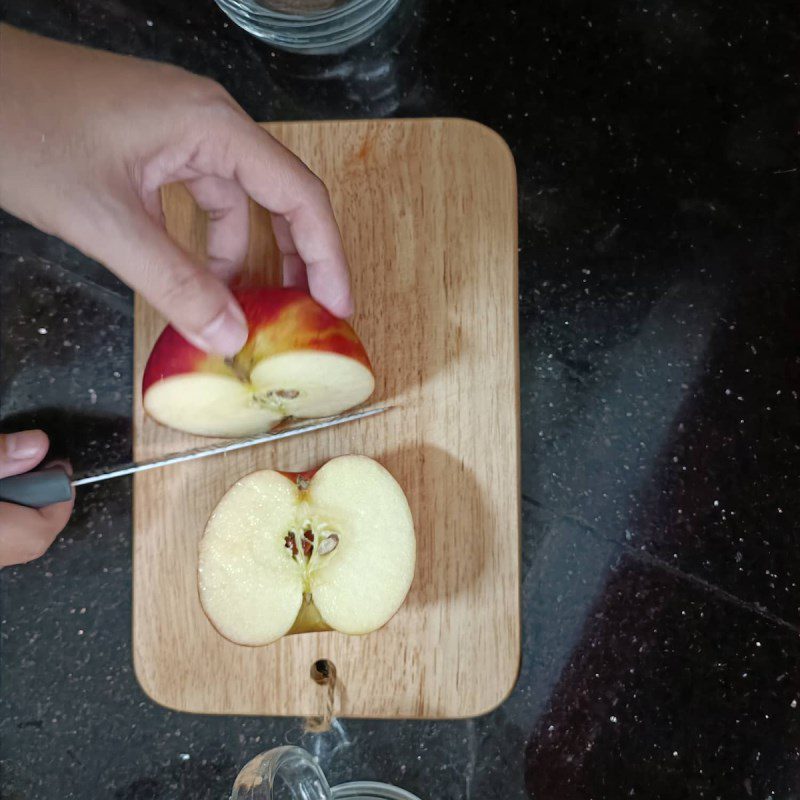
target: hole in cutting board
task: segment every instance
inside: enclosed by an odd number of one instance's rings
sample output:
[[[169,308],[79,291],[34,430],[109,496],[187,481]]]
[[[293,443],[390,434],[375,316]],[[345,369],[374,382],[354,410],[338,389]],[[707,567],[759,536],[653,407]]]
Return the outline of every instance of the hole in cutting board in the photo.
[[[308,733],[323,733],[330,730],[331,724],[334,714],[334,699],[336,692],[336,669],[333,663],[326,659],[319,659],[311,665],[310,677],[317,684],[326,688],[325,697],[325,706],[321,716],[309,718],[306,722],[304,730]]]
[[[336,670],[334,664],[330,661],[326,659],[320,659],[312,663],[310,675],[312,680],[319,685],[326,685],[331,681],[335,679]]]

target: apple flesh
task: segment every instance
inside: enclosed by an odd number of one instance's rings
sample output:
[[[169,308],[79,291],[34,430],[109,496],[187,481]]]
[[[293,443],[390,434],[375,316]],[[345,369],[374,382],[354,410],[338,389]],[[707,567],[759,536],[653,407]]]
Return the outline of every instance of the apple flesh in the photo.
[[[350,634],[366,634],[383,626],[400,608],[411,586],[415,565],[416,542],[411,512],[403,490],[387,470],[371,458],[350,455],[335,458],[313,473],[290,474],[267,470],[251,473],[231,487],[213,511],[200,544],[198,575],[199,594],[204,611],[217,630],[234,643],[253,646],[266,645],[289,633],[329,630]]]
[[[166,328],[155,344],[145,368],[142,385],[144,409],[155,420],[170,427],[198,435],[233,437],[254,435],[268,430],[286,417],[307,418],[335,415],[364,402],[374,390],[374,377],[365,349],[348,323],[332,315],[304,292],[294,289],[248,288],[233,291],[246,316],[250,334],[244,347],[232,360],[208,354],[186,341],[172,326]]]

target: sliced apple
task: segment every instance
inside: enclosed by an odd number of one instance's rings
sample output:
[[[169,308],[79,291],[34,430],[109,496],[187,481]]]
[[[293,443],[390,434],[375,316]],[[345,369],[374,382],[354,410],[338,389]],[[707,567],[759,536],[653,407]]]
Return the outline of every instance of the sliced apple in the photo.
[[[338,414],[367,400],[374,388],[374,378],[366,351],[349,324],[329,313],[304,292],[290,289],[250,288],[234,292],[247,318],[250,334],[244,348],[231,360],[207,354],[192,345],[170,326],[163,331],[150,354],[143,377],[143,403],[148,414],[164,425],[199,435],[237,437],[265,432],[286,417],[308,418]]]
[[[416,543],[411,512],[403,490],[389,472],[374,460],[361,456],[343,456],[331,460],[314,473],[287,474],[271,470],[257,471],[240,480],[225,494],[211,516],[200,544],[198,582],[202,606],[210,621],[223,636],[240,645],[265,645],[289,633],[332,630],[348,634],[366,634],[383,626],[400,608],[409,590],[414,575]]]

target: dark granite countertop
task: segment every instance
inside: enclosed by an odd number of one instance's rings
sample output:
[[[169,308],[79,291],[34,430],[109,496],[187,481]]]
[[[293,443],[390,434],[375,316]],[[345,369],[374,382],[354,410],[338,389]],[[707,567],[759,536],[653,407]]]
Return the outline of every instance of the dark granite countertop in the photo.
[[[133,676],[130,628],[130,483],[112,482],[81,493],[73,520],[46,558],[2,573],[2,798],[224,798],[244,761],[276,743],[299,742],[317,755],[333,782],[371,777],[402,785],[426,799],[791,798],[800,796],[800,299],[797,14],[783,3],[723,4],[707,0],[421,3],[348,58],[307,61],[272,51],[229,23],[210,0],[9,0],[4,16],[13,23],[66,39],[178,63],[218,79],[259,120],[384,116],[469,116],[498,130],[512,146],[519,172],[524,652],[518,685],[499,710],[476,720],[440,723],[341,721],[326,735],[302,735],[299,720],[186,716],[168,711],[147,700]],[[128,459],[130,452],[132,294],[109,274],[71,249],[6,216],[0,220],[3,427],[41,423],[80,468]]]

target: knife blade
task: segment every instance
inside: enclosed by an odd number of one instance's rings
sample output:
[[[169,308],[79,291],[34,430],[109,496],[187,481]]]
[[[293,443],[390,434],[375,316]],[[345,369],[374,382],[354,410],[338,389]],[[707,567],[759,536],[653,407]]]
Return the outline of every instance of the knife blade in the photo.
[[[37,508],[71,499],[73,487],[77,487],[188,461],[204,458],[333,427],[383,413],[395,407],[391,404],[362,409],[342,415],[311,420],[298,420],[285,423],[267,433],[244,439],[233,439],[212,445],[169,454],[153,459],[102,469],[72,477],[61,467],[42,469],[0,479],[0,501]]]

